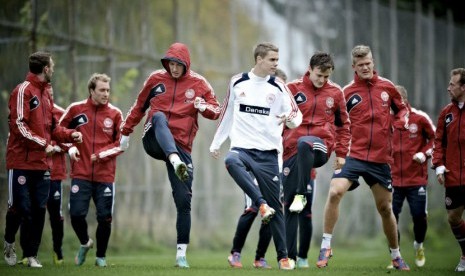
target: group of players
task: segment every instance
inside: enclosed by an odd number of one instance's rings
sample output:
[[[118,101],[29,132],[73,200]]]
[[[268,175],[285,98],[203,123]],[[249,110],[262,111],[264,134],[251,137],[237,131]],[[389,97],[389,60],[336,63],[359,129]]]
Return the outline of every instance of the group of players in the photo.
[[[452,102],[441,111],[436,129],[426,114],[411,107],[408,102],[406,89],[376,74],[371,48],[360,44],[352,49],[353,80],[343,88],[328,79],[335,69],[331,54],[318,52],[311,57],[308,68],[302,78],[286,83],[285,77],[277,75],[279,48],[270,43],[259,43],[254,50],[254,66],[251,70],[232,76],[224,103],[220,107],[213,89],[205,78],[192,70],[188,47],[181,43],[173,43],[161,60],[163,68],[150,74],[124,120],[120,110],[109,103],[110,76],[94,73],[88,83],[89,98],[72,104],[63,110],[54,105],[51,84],[54,66],[50,52],[36,52],[29,57],[29,72],[25,81],[14,88],[9,101],[9,136],[7,148],[7,163],[9,192],[4,241],[4,258],[9,265],[16,265],[15,236],[20,229],[20,243],[23,253],[21,262],[31,267],[42,267],[37,257],[45,219],[45,210],[49,208],[53,234],[55,264],[62,264],[63,218],[61,214],[61,184],[65,152],[71,159],[70,219],[80,244],[74,260],[77,265],[82,265],[94,243],[88,234],[86,218],[91,198],[95,204],[97,213],[96,248],[96,266],[106,267],[106,253],[110,236],[115,190],[116,157],[128,149],[130,133],[146,117],[142,142],[147,155],[165,162],[177,211],[176,228],[177,232],[176,267],[189,268],[186,256],[191,227],[191,206],[194,169],[191,156],[193,141],[198,130],[198,115],[213,120],[220,120],[210,148],[211,157],[219,158],[221,145],[229,138],[231,147],[224,160],[227,171],[246,195],[246,208],[238,223],[228,263],[233,267],[242,267],[240,252],[254,219],[259,213],[262,219],[254,267],[271,268],[265,259],[265,253],[272,236],[276,248],[278,268],[286,270],[309,267],[307,257],[312,231],[312,210],[315,170],[327,163],[331,154],[335,152],[334,170],[324,211],[324,226],[320,252],[315,266],[325,268],[333,254],[331,243],[333,232],[339,216],[339,204],[345,193],[358,187],[360,175],[371,189],[388,243],[393,269],[410,270],[400,253],[397,224],[404,200],[408,201],[414,223],[416,266],[425,265],[424,242],[427,226],[427,161],[430,156],[439,181],[446,186],[445,203],[451,228],[462,250],[462,256],[455,271],[465,271],[465,224],[462,218],[465,194],[461,155],[465,153],[465,134],[460,133],[462,108],[465,100],[465,68],[452,69],[448,89]],[[297,232],[301,236],[297,253]]]

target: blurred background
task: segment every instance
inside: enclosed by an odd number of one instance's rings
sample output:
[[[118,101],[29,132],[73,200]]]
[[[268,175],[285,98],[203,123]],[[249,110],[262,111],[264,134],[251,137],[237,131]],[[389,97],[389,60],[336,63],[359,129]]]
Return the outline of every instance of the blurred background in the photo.
[[[0,0],[0,156],[0,232],[3,236],[8,192],[5,165],[5,148],[8,132],[8,97],[15,86],[24,80],[28,70],[28,55],[37,50],[51,51],[56,65],[52,83],[57,104],[65,108],[73,101],[85,99],[88,94],[86,86],[89,76],[96,71],[112,76],[111,102],[126,114],[150,72],[161,67],[160,60],[169,45],[177,41],[185,43],[190,47],[192,69],[206,77],[212,85],[220,102],[224,99],[230,77],[236,73],[249,70],[254,65],[252,49],[257,42],[270,41],[280,47],[280,66],[288,75],[289,80],[301,77],[307,68],[310,56],[317,50],[333,53],[337,67],[331,79],[343,86],[353,78],[350,51],[357,44],[368,44],[373,50],[376,70],[383,76],[407,88],[412,106],[425,111],[435,123],[440,109],[450,101],[446,91],[451,68],[464,67],[465,59],[465,1],[439,0],[222,0],[100,0]],[[148,157],[144,151],[140,140],[143,122],[131,136],[130,149],[118,158],[115,211],[110,246],[113,251],[128,248],[153,250],[158,247],[174,246],[176,242],[175,211],[165,165]],[[218,123],[200,118],[200,128],[193,149],[195,172],[193,188],[191,248],[229,250],[238,218],[243,210],[243,193],[229,176],[222,161],[210,158],[208,149]],[[354,243],[360,240],[385,239],[370,191],[365,184],[344,198],[341,208],[341,216],[337,226],[335,243]],[[443,238],[454,239],[447,223],[443,200],[444,190],[430,174],[429,197],[429,225],[426,246],[441,249]],[[332,159],[323,167],[318,169],[314,208],[314,244],[319,244],[322,230],[322,215],[332,171]],[[67,206],[70,180],[64,184],[65,244],[76,248],[78,243],[69,221]],[[408,206],[404,206],[400,228],[405,241],[412,242],[412,227]],[[51,248],[49,224],[47,220],[42,248]],[[251,248],[255,247],[258,230],[256,223],[247,243]],[[91,209],[88,218],[92,238],[95,230],[95,210]],[[222,149],[223,157],[229,147],[227,142]]]

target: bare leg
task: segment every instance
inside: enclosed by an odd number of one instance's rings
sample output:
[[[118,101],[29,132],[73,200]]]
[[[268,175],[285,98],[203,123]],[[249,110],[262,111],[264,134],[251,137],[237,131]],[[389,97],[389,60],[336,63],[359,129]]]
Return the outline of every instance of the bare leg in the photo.
[[[387,239],[389,247],[393,249],[399,248],[398,238],[397,231],[397,225],[395,217],[392,210],[392,193],[382,186],[378,184],[374,184],[371,188],[375,201],[377,209],[381,217],[382,221],[383,229]]]
[[[339,205],[342,198],[351,186],[351,182],[345,178],[335,178],[331,180],[330,187],[327,200],[325,205],[324,218],[324,233],[331,234],[333,233],[334,228],[339,216]]]

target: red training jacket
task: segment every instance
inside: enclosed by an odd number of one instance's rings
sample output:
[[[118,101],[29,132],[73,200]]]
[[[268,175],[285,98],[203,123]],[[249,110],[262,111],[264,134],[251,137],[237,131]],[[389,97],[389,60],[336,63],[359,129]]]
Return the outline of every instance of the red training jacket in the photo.
[[[360,79],[356,73],[353,81],[343,88],[350,120],[351,124],[351,142],[349,156],[353,158],[365,161],[380,163],[392,163],[391,134],[391,127],[390,110],[392,109],[395,115],[395,120],[393,123],[396,128],[403,128],[407,122],[408,110],[402,100],[401,96],[396,89],[392,82],[379,76],[375,71],[373,77],[369,80]]]
[[[309,78],[309,71],[301,78],[286,84],[292,93],[297,104],[303,116],[303,120],[299,127],[293,129],[285,128],[283,134],[283,140],[284,148],[283,159],[286,160],[297,154],[297,140],[303,136],[315,136],[321,138],[325,143],[328,150],[327,154],[329,158],[334,148],[337,156],[345,158],[348,152],[350,139],[350,123],[348,114],[346,108],[346,103],[340,86],[328,80],[321,88],[316,89]]]
[[[445,173],[445,187],[452,187],[465,185],[465,113],[464,108],[460,109],[457,102],[453,101],[444,108],[439,115],[434,143],[432,163],[434,168],[444,165],[449,171]]]
[[[169,47],[161,61],[165,69],[154,71],[147,79],[134,104],[130,109],[122,126],[122,135],[128,135],[133,132],[134,127],[139,123],[149,109],[144,129],[144,135],[151,125],[151,119],[154,113],[159,111],[164,113],[168,121],[168,126],[177,144],[186,151],[190,153],[192,150],[192,144],[198,130],[198,116],[199,112],[204,118],[215,120],[220,116],[220,108],[212,87],[205,78],[190,69],[190,57],[188,49],[186,45],[179,43],[175,43]],[[184,75],[177,79],[175,79],[171,76],[168,64],[171,59],[183,64],[185,68]],[[195,97],[201,97],[206,101],[207,107],[205,111],[201,112],[193,106]]]
[[[406,104],[409,110],[409,126],[408,130],[401,130],[393,128],[393,136],[392,140],[393,150],[393,162],[391,166],[392,181],[393,187],[406,187],[427,185],[428,179],[427,165],[429,156],[431,157],[435,132],[436,129],[428,115],[422,111],[411,108],[409,104]],[[413,160],[413,156],[418,152],[422,152],[427,159],[421,164]]]
[[[53,146],[57,145],[61,147],[61,152],[55,152],[52,156],[53,165],[50,172],[50,179],[53,180],[63,180],[67,178],[66,159],[66,151],[68,148],[63,145],[63,144],[52,141]],[[64,109],[59,106],[55,104],[54,105],[53,112],[53,116],[58,123],[60,119],[64,112]]]
[[[81,179],[96,182],[100,182],[113,183],[115,178],[116,162],[116,157],[123,152],[119,147],[120,133],[120,129],[122,122],[122,114],[120,110],[109,103],[105,105],[95,105],[90,97],[88,99],[78,102],[72,104],[67,108],[60,121],[60,125],[80,131],[83,136],[83,142],[74,144],[80,152],[79,161],[75,161],[71,160],[71,178]],[[99,159],[94,162],[91,161],[91,154],[96,154]]]
[[[49,170],[52,166],[52,159],[46,155],[45,148],[50,145],[52,139],[62,142],[73,142],[71,135],[75,130],[69,130],[59,127],[52,114],[53,106],[53,101],[50,96],[48,91],[50,84],[42,81],[34,73],[28,73],[25,81],[17,86],[11,93],[8,106],[9,110],[8,122],[9,124],[9,133],[7,145],[6,162],[7,169],[42,170]]]

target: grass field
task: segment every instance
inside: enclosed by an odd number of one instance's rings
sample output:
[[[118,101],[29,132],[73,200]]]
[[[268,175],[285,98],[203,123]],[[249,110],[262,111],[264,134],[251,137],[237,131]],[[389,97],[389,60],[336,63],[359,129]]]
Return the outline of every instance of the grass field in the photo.
[[[122,253],[108,253],[107,261],[109,266],[105,268],[94,267],[94,259],[95,249],[90,251],[86,263],[80,267],[75,266],[71,257],[66,258],[65,266],[57,267],[52,265],[51,257],[42,252],[40,259],[44,267],[40,269],[34,269],[18,265],[10,268],[2,259],[0,263],[0,275],[64,275],[68,276],[75,275],[83,276],[128,275],[138,276],[143,275],[168,275],[172,276],[181,275],[201,276],[258,275],[272,275],[280,273],[291,273],[295,275],[374,275],[407,273],[411,275],[451,275],[458,261],[459,253],[458,245],[445,246],[439,250],[426,250],[427,261],[424,268],[416,268],[413,261],[413,250],[404,246],[403,257],[413,269],[409,272],[403,272],[385,269],[389,262],[389,256],[384,244],[380,241],[370,241],[361,246],[342,246],[335,248],[329,267],[322,269],[317,269],[314,265],[319,249],[313,246],[309,253],[309,260],[311,267],[307,269],[299,269],[292,271],[278,271],[273,245],[271,245],[267,259],[274,269],[269,270],[256,270],[251,265],[255,252],[251,249],[246,249],[242,254],[243,269],[231,269],[226,261],[228,250],[217,252],[192,249],[188,251],[188,259],[191,269],[179,269],[174,267],[174,253],[170,250],[159,250],[155,253],[128,252]]]

